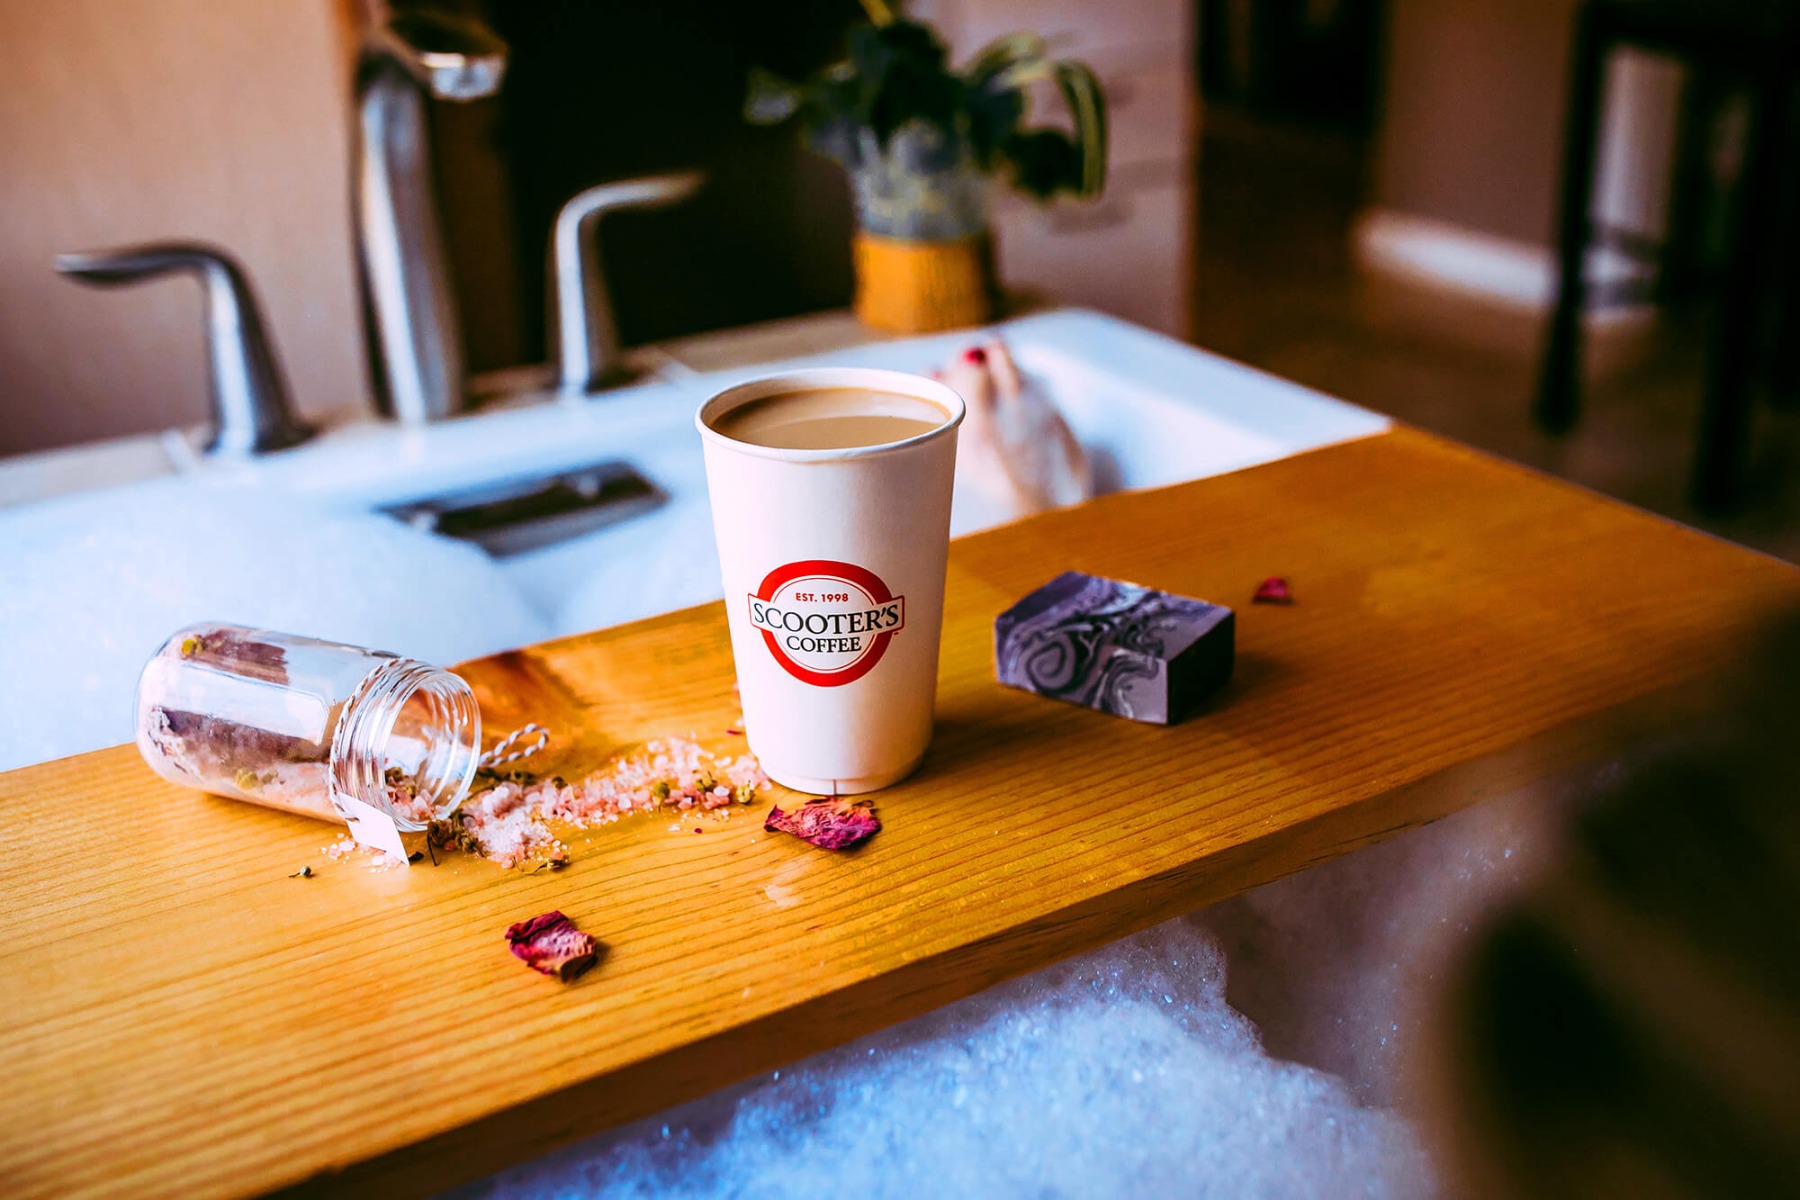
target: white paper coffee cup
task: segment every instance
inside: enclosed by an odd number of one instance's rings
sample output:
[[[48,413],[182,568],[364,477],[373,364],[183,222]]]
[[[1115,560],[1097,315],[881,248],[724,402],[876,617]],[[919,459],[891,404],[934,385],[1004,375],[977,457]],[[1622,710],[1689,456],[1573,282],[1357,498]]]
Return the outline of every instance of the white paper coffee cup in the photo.
[[[848,368],[797,371],[737,385],[709,399],[697,413],[748,742],[771,779],[798,791],[843,795],[870,791],[895,783],[916,769],[931,738],[957,433],[966,408],[960,396],[939,382],[900,372]],[[750,444],[719,433],[714,424],[742,404],[775,395],[821,388],[854,388],[907,395],[942,409],[945,421],[932,431],[897,442],[840,449],[789,449]]]

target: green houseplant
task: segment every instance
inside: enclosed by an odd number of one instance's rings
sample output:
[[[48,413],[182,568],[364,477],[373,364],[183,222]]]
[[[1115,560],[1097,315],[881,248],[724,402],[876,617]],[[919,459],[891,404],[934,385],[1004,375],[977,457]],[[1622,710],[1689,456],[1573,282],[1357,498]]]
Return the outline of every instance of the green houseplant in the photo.
[[[862,0],[869,20],[849,28],[847,57],[796,83],[757,69],[750,76],[745,114],[755,124],[800,121],[810,147],[842,164],[851,178],[857,211],[857,311],[868,324],[911,333],[980,322],[991,315],[993,292],[988,198],[996,178],[1041,201],[1064,193],[1085,199],[1099,196],[1105,184],[1107,115],[1102,91],[1091,69],[1079,61],[1051,58],[1043,38],[1027,33],[1010,34],[989,44],[961,69],[951,66],[945,45],[932,26],[896,16],[883,0]],[[1070,128],[1031,124],[1027,90],[1039,82],[1054,86],[1067,106]]]

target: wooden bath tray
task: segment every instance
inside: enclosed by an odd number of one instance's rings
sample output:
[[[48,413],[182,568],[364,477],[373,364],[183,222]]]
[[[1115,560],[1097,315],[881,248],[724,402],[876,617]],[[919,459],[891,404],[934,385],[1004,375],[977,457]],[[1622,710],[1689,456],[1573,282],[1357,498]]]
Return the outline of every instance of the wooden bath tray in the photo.
[[[698,835],[670,832],[668,816],[628,819],[578,841],[568,871],[524,876],[470,860],[385,873],[321,858],[329,827],[165,785],[126,746],[0,775],[0,822],[9,843],[0,889],[0,1195],[234,1196],[288,1188],[398,1195],[437,1190],[900,1020],[1014,975],[1547,775],[1589,754],[1618,712],[1711,671],[1766,615],[1800,598],[1797,569],[1416,432],[1401,430],[1226,476],[1098,502],[959,541],[951,556],[936,743],[919,776],[878,796],[886,829],[860,853],[837,856],[761,830],[760,808]],[[1071,566],[1232,604],[1240,611],[1238,679],[1208,712],[1173,730],[1139,726],[998,687],[991,677],[990,621],[997,610]],[[723,609],[712,605],[468,664],[492,730],[534,718],[554,728],[555,768],[576,770],[631,742],[686,730],[716,741],[736,712]],[[603,965],[570,987],[531,973],[506,952],[507,924],[558,907],[609,945]],[[1246,603],[1257,581],[1291,575],[1299,603],[1283,609]]]

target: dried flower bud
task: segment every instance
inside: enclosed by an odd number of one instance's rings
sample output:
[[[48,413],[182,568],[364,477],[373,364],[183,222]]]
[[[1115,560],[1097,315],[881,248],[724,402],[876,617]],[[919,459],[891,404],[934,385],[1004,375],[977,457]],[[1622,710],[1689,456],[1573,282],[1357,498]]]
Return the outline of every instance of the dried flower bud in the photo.
[[[822,798],[810,801],[789,813],[778,807],[772,808],[765,822],[765,830],[790,833],[816,846],[826,849],[848,849],[864,843],[882,828],[869,802],[837,798]]]
[[[593,937],[576,929],[572,922],[561,912],[554,910],[508,927],[506,934],[512,953],[533,969],[566,982],[572,981],[592,967],[597,960],[598,950]]]
[[[1288,580],[1283,577],[1267,577],[1257,588],[1252,598],[1253,603],[1268,604],[1291,604],[1295,601]]]

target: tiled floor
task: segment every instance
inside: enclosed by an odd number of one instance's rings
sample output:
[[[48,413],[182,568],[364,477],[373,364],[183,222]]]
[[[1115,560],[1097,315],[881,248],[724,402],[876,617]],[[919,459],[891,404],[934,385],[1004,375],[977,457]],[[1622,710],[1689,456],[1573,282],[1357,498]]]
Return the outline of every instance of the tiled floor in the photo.
[[[1749,500],[1741,513],[1726,520],[1702,520],[1687,503],[1686,488],[1699,402],[1703,342],[1697,320],[1668,318],[1609,328],[1592,338],[1583,419],[1575,432],[1559,439],[1539,432],[1530,418],[1543,316],[1365,275],[1351,263],[1350,224],[1363,205],[1368,149],[1359,142],[1292,132],[1209,112],[1201,159],[1201,222],[1193,339],[1202,346],[1794,561],[1800,561],[1800,415],[1762,407],[1757,418]]]

